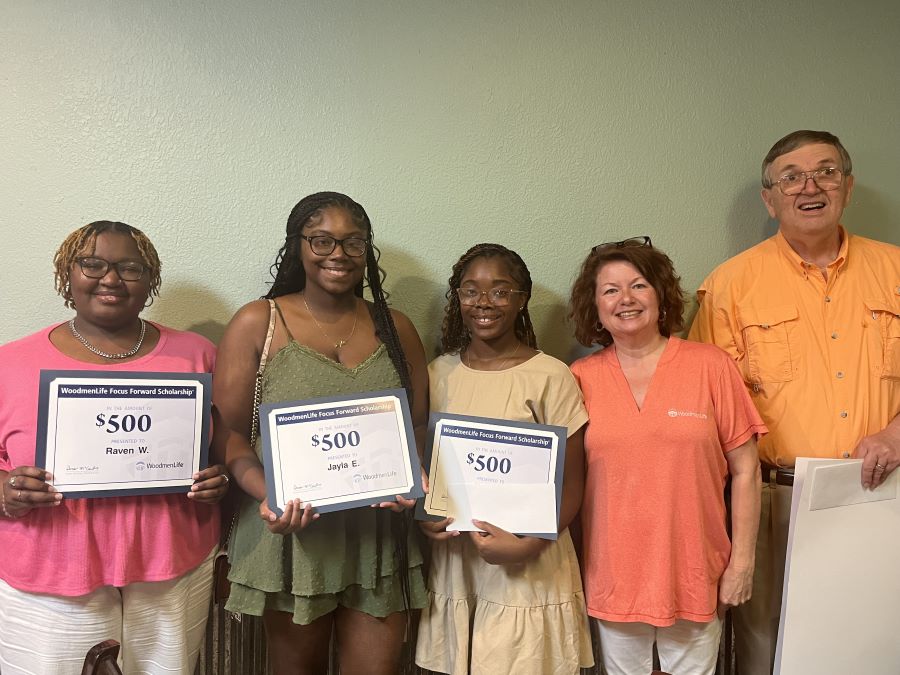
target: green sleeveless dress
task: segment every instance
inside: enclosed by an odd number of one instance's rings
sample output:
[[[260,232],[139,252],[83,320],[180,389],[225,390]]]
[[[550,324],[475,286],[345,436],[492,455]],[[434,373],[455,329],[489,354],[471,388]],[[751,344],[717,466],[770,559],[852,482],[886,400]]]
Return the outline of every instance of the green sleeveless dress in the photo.
[[[411,609],[424,607],[427,599],[421,568],[422,559],[416,526],[407,520],[408,571],[400,569],[396,549],[396,521],[407,516],[384,509],[365,507],[323,514],[306,528],[291,535],[271,534],[258,514],[259,502],[243,494],[229,547],[231,592],[226,607],[228,611],[261,616],[266,609],[291,612],[295,623],[307,624],[343,605],[380,618],[404,609],[400,574],[408,573]],[[292,339],[271,358],[263,374],[261,397],[262,403],[302,400],[324,396],[372,391],[401,387],[400,380],[384,344],[356,368],[349,369]],[[255,452],[260,456],[262,444],[258,440]]]

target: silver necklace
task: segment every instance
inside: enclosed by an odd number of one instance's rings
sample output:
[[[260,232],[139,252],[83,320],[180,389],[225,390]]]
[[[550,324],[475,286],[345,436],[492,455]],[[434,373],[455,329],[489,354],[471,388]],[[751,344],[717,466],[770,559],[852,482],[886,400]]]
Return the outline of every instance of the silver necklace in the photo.
[[[334,347],[335,351],[339,350],[351,340],[354,334],[357,326],[359,315],[358,308],[355,308],[355,316],[353,325],[349,334],[346,339],[337,339],[334,343]],[[312,311],[306,299],[305,294],[301,295],[307,311],[320,331],[329,341],[334,340],[334,338],[327,333],[318,321]]]
[[[141,325],[141,329],[139,337],[135,345],[129,351],[114,354],[102,351],[93,345],[83,336],[78,331],[75,326],[75,320],[73,317],[68,323],[72,334],[86,349],[99,356],[107,359],[116,360],[124,359],[135,355],[140,349],[144,340],[146,332],[146,323],[143,319],[139,318]]]

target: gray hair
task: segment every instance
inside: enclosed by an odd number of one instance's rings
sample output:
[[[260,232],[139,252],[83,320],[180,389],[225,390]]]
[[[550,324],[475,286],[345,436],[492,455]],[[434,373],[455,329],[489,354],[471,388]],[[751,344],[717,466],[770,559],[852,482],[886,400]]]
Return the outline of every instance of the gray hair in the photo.
[[[837,149],[840,156],[842,165],[840,168],[844,175],[852,175],[852,162],[848,152],[836,136],[826,131],[798,130],[783,137],[774,144],[765,157],[762,164],[761,181],[764,188],[771,188],[774,183],[769,177],[767,172],[772,163],[779,157],[806,145],[820,143],[830,145]]]

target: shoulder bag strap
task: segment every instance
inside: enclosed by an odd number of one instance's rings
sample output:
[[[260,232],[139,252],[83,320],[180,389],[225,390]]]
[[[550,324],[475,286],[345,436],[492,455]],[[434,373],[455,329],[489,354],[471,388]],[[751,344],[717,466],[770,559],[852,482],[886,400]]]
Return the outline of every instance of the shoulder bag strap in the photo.
[[[251,448],[255,445],[259,430],[259,407],[261,400],[261,385],[275,326],[277,305],[273,299],[269,299],[270,314],[268,327],[263,349],[261,353],[258,369],[255,376],[254,387],[252,419],[250,441]]]
[[[252,424],[251,428],[250,445],[253,449],[258,434],[259,416],[259,407],[261,395],[261,383],[274,331],[275,320],[274,301],[270,299],[270,317],[266,336],[257,372],[256,372],[254,384]],[[230,523],[221,548],[220,555],[224,555],[231,537],[238,514],[235,511]],[[223,597],[228,597],[226,592]]]

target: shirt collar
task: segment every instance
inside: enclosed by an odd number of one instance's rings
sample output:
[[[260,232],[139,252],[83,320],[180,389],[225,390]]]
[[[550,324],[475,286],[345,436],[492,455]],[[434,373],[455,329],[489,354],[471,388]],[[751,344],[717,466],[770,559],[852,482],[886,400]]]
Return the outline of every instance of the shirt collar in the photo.
[[[779,229],[774,238],[775,242],[778,249],[783,256],[788,259],[792,266],[799,271],[805,276],[811,266],[803,260],[789,244]],[[841,243],[837,257],[828,266],[828,270],[835,271],[842,269],[846,262],[848,253],[850,235],[840,223],[838,226],[841,239]]]

